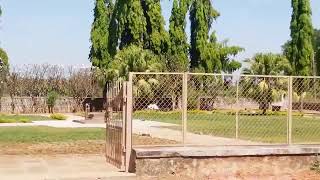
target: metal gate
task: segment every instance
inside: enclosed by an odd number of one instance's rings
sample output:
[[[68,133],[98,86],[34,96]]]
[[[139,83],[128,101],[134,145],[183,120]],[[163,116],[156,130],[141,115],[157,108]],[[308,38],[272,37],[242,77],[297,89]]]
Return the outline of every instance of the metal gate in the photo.
[[[126,101],[127,93],[127,83],[118,81],[119,82],[108,83],[106,89],[107,87],[106,96],[106,112],[105,116],[106,128],[106,156],[107,162],[115,166],[123,171],[127,171],[126,164],[126,126],[127,122],[126,113],[127,105]]]

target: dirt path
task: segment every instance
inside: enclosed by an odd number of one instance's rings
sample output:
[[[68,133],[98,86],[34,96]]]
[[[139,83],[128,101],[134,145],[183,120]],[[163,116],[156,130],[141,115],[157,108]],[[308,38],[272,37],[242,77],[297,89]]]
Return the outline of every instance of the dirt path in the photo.
[[[1,179],[20,180],[22,179],[27,180],[46,180],[44,179],[53,180],[65,180],[69,179],[80,180],[84,179],[88,180],[107,179],[115,180],[126,179],[135,179],[134,175],[120,172],[115,168],[105,162],[105,157],[98,155],[54,155],[36,156],[14,155],[2,155],[0,158],[0,173]]]
[[[133,120],[133,133],[136,134],[144,134],[149,135],[152,137],[176,141],[181,143],[182,141],[182,129],[181,131],[177,130],[173,130],[171,127],[177,126],[178,125],[167,123],[166,123],[151,121]],[[218,137],[207,135],[203,135],[191,133],[187,133],[186,142],[187,144],[194,145],[213,145],[211,146],[220,145],[261,145],[264,143],[241,140],[234,139],[230,138]]]

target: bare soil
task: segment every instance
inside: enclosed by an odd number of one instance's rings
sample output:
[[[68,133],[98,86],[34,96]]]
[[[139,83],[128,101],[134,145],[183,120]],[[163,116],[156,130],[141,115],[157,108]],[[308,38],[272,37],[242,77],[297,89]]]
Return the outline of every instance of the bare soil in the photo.
[[[92,140],[88,141],[76,141],[70,142],[48,143],[0,143],[0,155],[40,155],[63,154],[104,154],[105,150],[105,144],[106,144],[104,140]],[[154,138],[147,136],[142,136],[134,135],[133,140],[135,145],[148,145],[175,144],[177,142],[158,138]]]

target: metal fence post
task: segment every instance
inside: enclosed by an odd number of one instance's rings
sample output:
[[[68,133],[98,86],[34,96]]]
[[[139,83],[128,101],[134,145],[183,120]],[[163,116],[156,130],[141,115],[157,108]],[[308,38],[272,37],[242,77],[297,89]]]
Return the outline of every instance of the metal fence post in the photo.
[[[125,164],[126,168],[126,172],[129,172],[130,168],[130,164],[132,149],[132,122],[133,100],[133,94],[132,96],[133,90],[133,73],[129,73],[129,80],[127,83],[127,87],[126,110],[126,127],[125,125],[126,131],[126,159]]]
[[[293,78],[291,75],[288,80],[289,80],[288,87],[288,114],[287,112],[288,116],[287,131],[287,144],[292,144],[292,104],[293,92],[292,87],[293,89]]]
[[[236,113],[236,133],[235,135],[237,140],[239,137],[239,82],[240,78],[237,82],[236,91],[236,106],[237,104]]]
[[[183,130],[182,128],[183,141],[183,145],[186,145],[187,131],[187,101],[188,103],[187,99],[188,83],[188,73],[184,73],[183,75],[182,90],[182,124]]]

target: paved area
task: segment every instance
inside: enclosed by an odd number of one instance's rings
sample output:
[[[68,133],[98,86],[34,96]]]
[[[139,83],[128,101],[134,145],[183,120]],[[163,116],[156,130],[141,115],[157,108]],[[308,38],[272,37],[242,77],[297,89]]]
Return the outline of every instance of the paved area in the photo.
[[[61,128],[76,128],[89,127],[87,128],[93,127],[104,128],[106,124],[102,123],[92,124],[83,124],[75,122],[73,121],[79,121],[84,119],[83,117],[74,115],[72,114],[66,114],[68,117],[68,119],[64,121],[51,120],[49,121],[34,121],[31,123],[2,123],[1,122],[0,127],[7,127],[26,126],[45,126]],[[42,115],[44,114],[39,114]],[[49,116],[48,114],[47,116]]]
[[[117,169],[110,165],[105,162],[105,157],[98,155],[62,155],[40,156],[20,156],[0,156],[0,179],[7,180],[102,180],[106,179],[115,180],[126,180],[135,179],[135,175],[126,173],[119,172]]]
[[[133,133],[136,134],[147,134],[153,137],[172,140],[179,142],[182,142],[182,130],[175,130],[168,128],[171,127],[178,126],[174,124],[158,122],[151,121],[133,120]],[[229,138],[217,137],[213,136],[196,134],[192,133],[187,133],[186,138],[186,143],[190,145],[206,145],[210,146],[221,145],[260,145],[264,143],[248,141]]]

